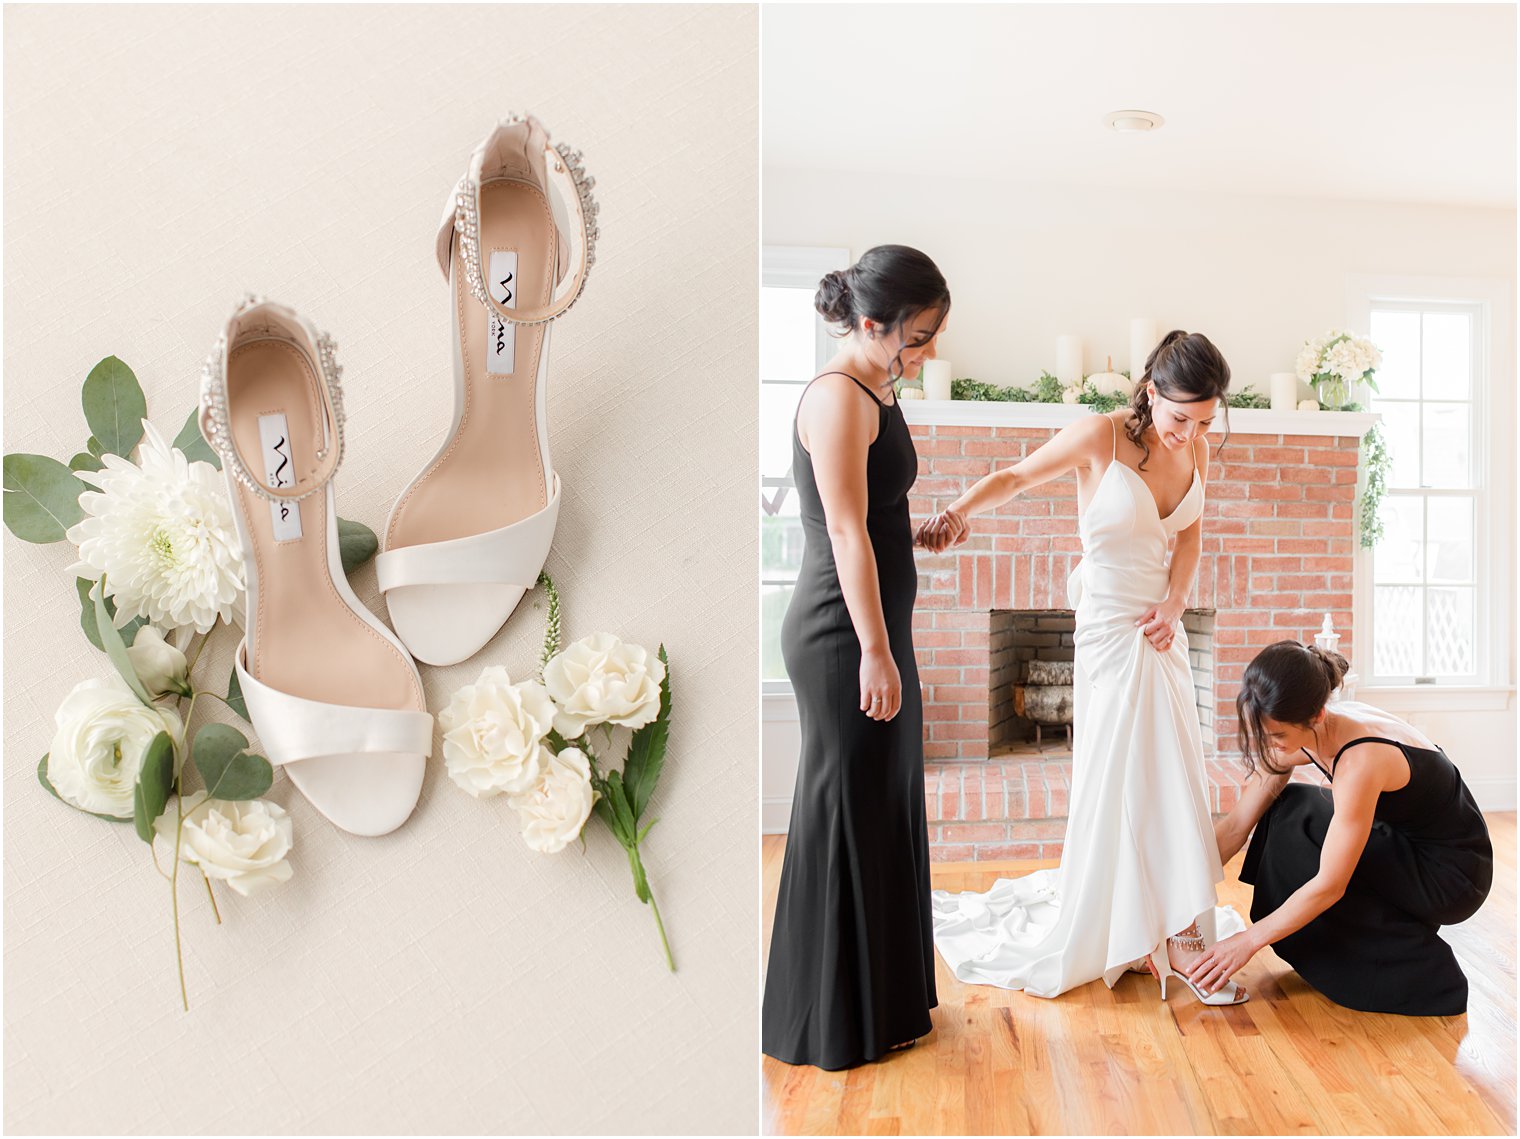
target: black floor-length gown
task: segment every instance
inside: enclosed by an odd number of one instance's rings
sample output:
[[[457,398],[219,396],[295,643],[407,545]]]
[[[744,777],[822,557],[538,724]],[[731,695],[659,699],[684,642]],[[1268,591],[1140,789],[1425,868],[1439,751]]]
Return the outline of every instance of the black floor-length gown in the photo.
[[[880,432],[868,451],[866,528],[873,548],[889,645],[902,681],[901,711],[890,721],[875,721],[859,710],[861,648],[841,590],[810,457],[793,429],[794,469],[806,549],[782,630],[782,649],[799,710],[802,742],[764,992],[762,1047],[767,1056],[831,1070],[859,1065],[930,1032],[935,993],[927,822],[925,811],[921,696],[912,640],[912,615],[918,585],[907,496],[917,474],[917,457],[899,404],[885,405],[861,383],[879,408]]]
[[[1494,857],[1485,820],[1457,770],[1444,753],[1376,737],[1362,737],[1341,748],[1326,775],[1332,779],[1341,754],[1356,744],[1372,741],[1398,746],[1409,763],[1411,779],[1404,787],[1378,796],[1371,833],[1342,899],[1299,930],[1273,944],[1273,949],[1316,989],[1336,1003],[1355,1010],[1418,1016],[1457,1015],[1467,1010],[1468,983],[1450,946],[1438,934],[1439,927],[1464,921],[1479,909],[1491,886]],[[1290,783],[1256,827],[1242,867],[1241,880],[1255,885],[1250,917],[1261,921],[1316,874],[1333,807],[1329,789]]]

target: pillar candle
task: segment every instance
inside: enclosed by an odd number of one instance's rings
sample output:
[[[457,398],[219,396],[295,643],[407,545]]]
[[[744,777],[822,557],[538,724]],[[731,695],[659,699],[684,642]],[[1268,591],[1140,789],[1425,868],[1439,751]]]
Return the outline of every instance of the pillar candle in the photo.
[[[1146,361],[1158,342],[1159,338],[1157,322],[1150,318],[1133,318],[1130,323],[1130,377],[1137,385],[1144,373]]]
[[[931,400],[951,400],[952,364],[946,360],[934,359],[925,362],[923,366],[923,384],[924,398]]]
[[[1079,382],[1083,377],[1083,345],[1081,337],[1071,334],[1062,334],[1057,337],[1055,374],[1064,385],[1070,386]]]
[[[1296,409],[1298,401],[1298,379],[1295,373],[1272,373],[1269,378],[1270,397],[1271,409],[1275,411],[1291,411]]]

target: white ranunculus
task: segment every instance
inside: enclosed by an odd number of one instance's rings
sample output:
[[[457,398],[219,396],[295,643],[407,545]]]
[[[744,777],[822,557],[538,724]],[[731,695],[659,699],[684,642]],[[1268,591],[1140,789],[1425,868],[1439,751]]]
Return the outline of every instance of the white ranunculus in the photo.
[[[579,835],[590,816],[594,800],[588,757],[578,748],[567,748],[556,755],[544,747],[537,779],[528,790],[510,797],[509,801],[521,820],[524,840],[530,848],[543,853],[555,853],[563,849]]]
[[[293,874],[287,859],[293,844],[293,823],[286,810],[269,800],[231,801],[208,799],[202,790],[183,799],[184,822],[180,842],[180,860],[198,866],[208,878],[224,881],[235,891],[246,896],[259,889],[288,880]],[[178,821],[176,811],[167,810],[155,821],[155,831],[172,846]]]
[[[185,656],[179,649],[165,642],[158,630],[151,626],[143,626],[138,631],[132,644],[126,651],[132,667],[150,694],[155,695],[171,692],[186,696],[192,695],[187,677],[188,668]]]
[[[69,568],[75,575],[96,579],[106,574],[107,587],[117,607],[116,623],[121,626],[138,615],[162,628],[191,627],[206,634],[219,617],[229,620],[244,588],[241,548],[222,475],[208,462],[189,462],[182,452],[169,446],[146,420],[137,465],[119,456],[105,455],[101,472],[80,472],[81,479],[99,488],[81,494],[79,502],[86,516],[67,531],[67,538],[79,547],[79,561]]]
[[[460,689],[438,717],[444,733],[444,754],[447,773],[460,787],[477,797],[490,797],[502,792],[512,793],[528,790],[539,773],[541,744],[555,723],[555,707],[543,685],[533,681],[513,683],[504,667],[486,668],[474,684]]]
[[[609,633],[597,633],[573,643],[548,661],[543,670],[544,685],[556,706],[554,726],[566,739],[577,739],[588,726],[609,723],[637,729],[653,721],[659,713],[660,686],[665,676],[665,665],[640,645],[628,644]]]
[[[183,729],[178,715],[169,708],[144,705],[120,677],[81,681],[65,698],[55,714],[56,730],[47,759],[47,779],[63,799],[87,811],[119,817],[132,817],[134,809],[134,790],[147,748],[158,733],[166,731],[176,740]]]

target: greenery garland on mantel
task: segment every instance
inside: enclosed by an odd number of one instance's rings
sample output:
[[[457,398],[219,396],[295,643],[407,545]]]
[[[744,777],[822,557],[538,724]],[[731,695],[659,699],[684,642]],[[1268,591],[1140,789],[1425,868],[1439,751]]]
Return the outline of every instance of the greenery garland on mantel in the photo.
[[[1119,393],[1101,394],[1089,378],[1084,380],[1075,400],[1068,401],[1065,397],[1067,390],[1058,378],[1044,370],[1038,380],[1030,388],[998,385],[967,378],[952,379],[952,400],[1014,403],[1081,404],[1103,415],[1128,404],[1129,397]],[[1362,438],[1359,461],[1364,477],[1363,490],[1358,502],[1360,543],[1363,548],[1372,548],[1384,533],[1379,511],[1386,492],[1386,478],[1392,463],[1380,425],[1374,424]],[[1270,409],[1270,398],[1248,388],[1228,395],[1226,403],[1232,409]],[[1360,405],[1351,403],[1338,410],[1361,411]]]

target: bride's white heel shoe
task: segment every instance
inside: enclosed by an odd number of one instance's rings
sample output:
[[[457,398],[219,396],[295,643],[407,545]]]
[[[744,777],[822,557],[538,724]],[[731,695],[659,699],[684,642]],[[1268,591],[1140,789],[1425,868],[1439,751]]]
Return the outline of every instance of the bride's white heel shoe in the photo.
[[[1166,1000],[1167,977],[1175,976],[1187,986],[1201,1003],[1212,1006],[1225,1006],[1243,1003],[1250,999],[1247,990],[1232,981],[1227,982],[1212,994],[1205,994],[1187,976],[1172,969],[1168,949],[1169,943],[1174,942],[1181,948],[1202,953],[1206,947],[1202,936],[1192,937],[1187,934],[1191,931],[1196,931],[1196,925],[1183,934],[1166,939],[1147,958],[1150,970],[1158,979],[1161,991],[1161,1000]]]
[[[548,133],[532,116],[513,116],[501,122],[473,153],[466,173],[450,198],[436,244],[439,264],[451,287],[454,410],[451,428],[443,444],[397,500],[385,529],[376,572],[396,633],[415,657],[429,664],[447,665],[472,657],[495,635],[539,576],[552,541],[562,491],[550,461],[546,417],[550,324],[577,300],[595,258],[597,207],[578,152],[550,143]]]
[[[420,679],[408,652],[353,594],[342,571],[332,479],[343,456],[344,420],[334,342],[288,307],[248,296],[234,311],[202,371],[201,430],[221,456],[243,552],[247,585],[246,636],[235,657],[235,669],[251,722],[270,761],[282,768],[315,808],[342,829],[361,835],[385,834],[405,822],[418,801],[434,733]]]

